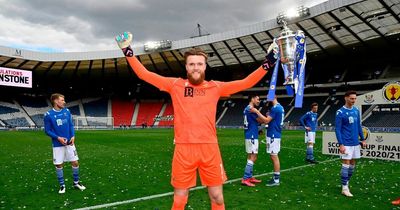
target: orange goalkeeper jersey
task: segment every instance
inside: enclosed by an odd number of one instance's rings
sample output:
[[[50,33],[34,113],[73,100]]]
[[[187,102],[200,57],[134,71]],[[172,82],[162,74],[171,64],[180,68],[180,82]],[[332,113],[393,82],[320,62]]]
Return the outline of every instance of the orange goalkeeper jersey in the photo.
[[[216,116],[217,102],[221,96],[228,96],[235,93],[253,86],[268,72],[261,67],[242,80],[238,80],[229,82],[211,81],[205,81],[199,85],[191,85],[187,79],[169,77],[165,77],[149,71],[134,57],[126,57],[130,65],[139,78],[153,85],[162,91],[166,91],[171,95],[174,112],[174,133],[175,143],[217,143],[216,128]]]

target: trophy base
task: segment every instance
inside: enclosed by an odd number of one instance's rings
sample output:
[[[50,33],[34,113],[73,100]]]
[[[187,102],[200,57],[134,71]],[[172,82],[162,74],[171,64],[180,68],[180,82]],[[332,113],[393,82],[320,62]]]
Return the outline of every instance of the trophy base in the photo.
[[[295,81],[291,78],[286,78],[285,83],[284,81],[283,85],[294,85],[295,83]]]
[[[283,85],[292,85],[296,84],[292,81],[293,82],[284,82]]]

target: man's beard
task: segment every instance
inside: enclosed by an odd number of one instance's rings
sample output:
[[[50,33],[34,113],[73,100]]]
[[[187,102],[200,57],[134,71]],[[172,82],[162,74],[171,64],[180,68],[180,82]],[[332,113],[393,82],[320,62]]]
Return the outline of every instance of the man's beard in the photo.
[[[203,83],[203,82],[205,78],[205,73],[203,72],[204,73],[200,73],[200,78],[198,79],[197,80],[192,77],[190,73],[187,73],[187,77],[190,83],[190,84],[194,85],[198,85],[202,83]]]

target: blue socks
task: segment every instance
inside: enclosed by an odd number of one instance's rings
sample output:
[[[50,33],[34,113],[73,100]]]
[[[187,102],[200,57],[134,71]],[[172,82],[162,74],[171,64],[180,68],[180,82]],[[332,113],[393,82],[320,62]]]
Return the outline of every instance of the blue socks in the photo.
[[[56,173],[58,181],[60,185],[60,186],[65,185],[63,173],[63,168],[57,168],[56,166]],[[79,166],[77,167],[72,167],[73,181],[75,184],[79,182]]]
[[[56,172],[57,178],[59,182],[60,186],[65,185],[64,181],[63,172],[63,168],[57,168],[56,166]]]
[[[355,169],[355,165],[352,165],[342,164],[341,173],[341,182],[343,186],[347,186],[353,174]]]
[[[342,164],[341,171],[341,182],[342,186],[346,186],[348,185],[349,177],[349,165],[345,164]]]
[[[311,146],[307,146],[306,155],[306,159],[309,160],[314,160],[313,151],[313,147]]]
[[[348,182],[349,182],[353,173],[355,169],[355,165],[349,165],[348,176]]]
[[[243,179],[248,179],[252,177],[253,175],[253,165],[254,165],[253,161],[249,160],[247,160],[247,164],[246,165],[244,174]]]
[[[78,183],[79,181],[79,166],[77,167],[72,167],[73,179],[74,183]]]
[[[280,179],[280,172],[274,172],[273,174],[273,178],[276,183],[279,183]]]

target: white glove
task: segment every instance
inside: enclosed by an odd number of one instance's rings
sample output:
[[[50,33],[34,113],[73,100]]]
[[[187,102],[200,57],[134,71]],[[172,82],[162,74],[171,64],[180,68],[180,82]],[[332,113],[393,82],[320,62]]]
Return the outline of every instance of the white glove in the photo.
[[[274,54],[277,54],[279,50],[279,48],[277,44],[276,45],[276,40],[274,39],[272,43],[270,45],[267,50],[267,54],[269,54],[272,50]]]
[[[115,39],[117,42],[118,46],[122,49],[127,47],[130,46],[130,45],[132,41],[133,36],[132,35],[130,32],[124,32],[124,33],[119,35],[115,37]]]
[[[115,37],[115,39],[119,47],[120,47],[126,57],[127,56],[132,57],[133,55],[133,51],[130,45],[131,45],[132,39],[133,39],[133,35],[129,32],[124,32],[124,33],[119,35]]]

